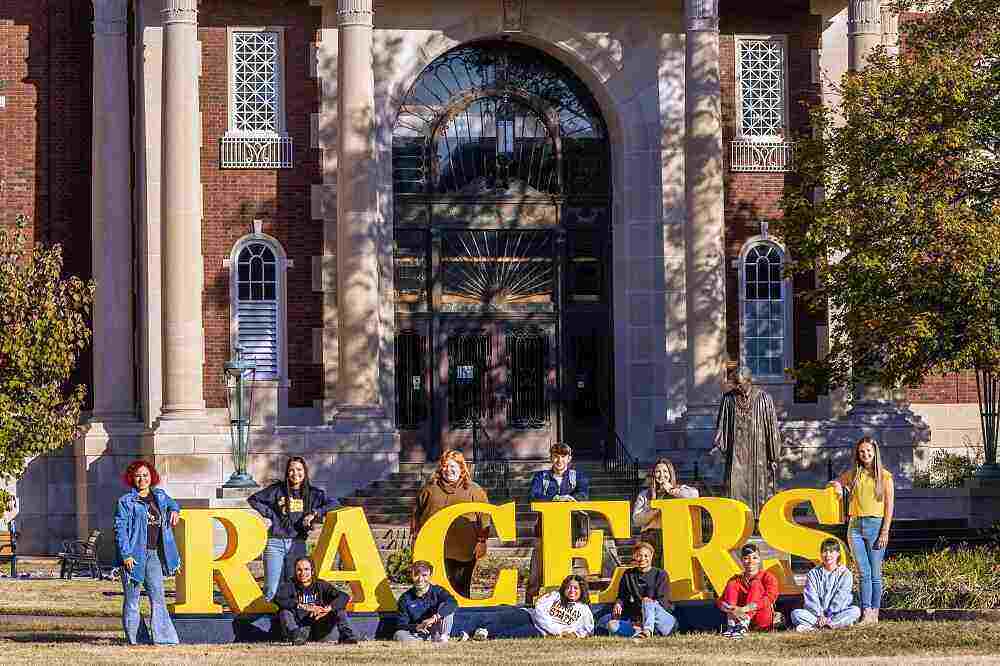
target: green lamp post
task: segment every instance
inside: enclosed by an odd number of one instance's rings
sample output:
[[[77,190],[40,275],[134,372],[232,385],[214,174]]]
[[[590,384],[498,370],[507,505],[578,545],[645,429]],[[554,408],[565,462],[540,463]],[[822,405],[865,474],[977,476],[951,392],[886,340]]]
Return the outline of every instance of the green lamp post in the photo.
[[[258,486],[247,470],[247,463],[250,440],[250,427],[253,405],[253,389],[256,367],[254,361],[243,358],[243,349],[236,345],[234,358],[224,364],[224,379],[229,417],[234,466],[235,470],[223,487],[228,488],[253,488]]]

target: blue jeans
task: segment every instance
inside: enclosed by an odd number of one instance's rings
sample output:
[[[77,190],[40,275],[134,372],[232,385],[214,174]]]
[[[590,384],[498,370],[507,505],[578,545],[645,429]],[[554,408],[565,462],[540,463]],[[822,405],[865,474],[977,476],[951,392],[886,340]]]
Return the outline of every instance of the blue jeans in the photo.
[[[676,619],[657,602],[643,602],[643,619],[641,628],[651,634],[657,633],[663,636],[669,635],[674,629],[676,625]],[[636,628],[630,620],[626,619],[615,620],[610,613],[601,617],[597,622],[597,626],[604,628],[612,636],[630,637],[637,633]]]
[[[829,616],[830,627],[836,628],[849,626],[857,622],[861,615],[860,609],[856,606],[851,606]],[[819,618],[812,612],[803,608],[801,609],[795,609],[791,611],[791,621],[794,627],[804,624],[816,628]]]
[[[306,556],[306,546],[303,540],[268,537],[263,555],[265,568],[265,585],[264,596],[267,601],[273,601],[281,580],[291,580],[294,574],[294,562],[297,558]]]
[[[138,633],[140,617],[140,585],[144,586],[149,598],[151,609],[151,639],[154,644],[174,645],[180,643],[176,631],[166,607],[163,580],[163,569],[159,555],[155,550],[148,550],[145,559],[144,582],[139,584],[126,575],[122,574],[123,594],[123,626],[127,642],[133,645],[138,644]]]
[[[862,610],[870,608],[876,609],[880,608],[882,589],[881,567],[885,551],[874,548],[883,524],[883,517],[851,517],[847,534],[852,554],[857,563],[860,574],[859,584],[861,605]]]

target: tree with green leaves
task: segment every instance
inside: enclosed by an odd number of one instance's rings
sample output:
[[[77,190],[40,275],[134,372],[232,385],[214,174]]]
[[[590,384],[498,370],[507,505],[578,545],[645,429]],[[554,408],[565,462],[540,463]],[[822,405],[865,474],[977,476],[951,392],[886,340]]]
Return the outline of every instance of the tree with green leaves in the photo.
[[[0,230],[0,483],[0,514],[12,505],[12,495],[2,487],[22,477],[29,461],[34,457],[65,445],[80,435],[80,412],[87,390],[85,385],[72,385],[70,379],[81,354],[91,340],[89,320],[94,294],[94,283],[63,275],[63,259],[61,246],[47,247],[29,244],[26,235],[28,219],[18,214],[14,227]]]
[[[787,187],[783,200],[784,218],[775,225],[788,247],[790,272],[816,272],[816,287],[803,296],[811,307],[830,309],[831,343],[827,358],[794,369],[799,381],[822,388],[876,384],[887,387],[915,386],[933,374],[974,369],[996,378],[1000,367],[1000,32],[1000,0],[952,0],[915,19],[900,21],[901,47],[898,57],[876,48],[863,71],[846,73],[841,83],[839,108],[821,105],[811,109],[812,134],[798,138],[795,153],[796,184]]]

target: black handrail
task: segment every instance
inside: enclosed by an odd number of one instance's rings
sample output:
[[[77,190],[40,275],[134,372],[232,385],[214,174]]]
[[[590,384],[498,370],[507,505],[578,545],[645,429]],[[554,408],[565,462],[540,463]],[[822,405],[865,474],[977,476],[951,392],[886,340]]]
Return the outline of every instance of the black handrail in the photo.
[[[506,499],[510,497],[510,466],[503,449],[487,432],[478,419],[472,422],[473,459],[474,465],[474,481],[482,487],[491,489],[496,496]]]
[[[601,409],[601,415],[608,432],[608,438],[604,440],[603,453],[603,464],[605,472],[631,483],[633,497],[637,496],[641,486],[641,477],[640,464],[637,458],[632,455],[617,432],[611,425]]]

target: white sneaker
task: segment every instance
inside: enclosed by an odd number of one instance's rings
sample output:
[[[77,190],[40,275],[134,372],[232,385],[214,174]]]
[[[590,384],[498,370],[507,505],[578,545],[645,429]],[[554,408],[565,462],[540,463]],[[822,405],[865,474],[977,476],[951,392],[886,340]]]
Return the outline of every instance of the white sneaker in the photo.
[[[472,636],[472,640],[477,641],[483,641],[488,640],[489,636],[488,631],[485,627],[481,627],[476,629]]]
[[[461,642],[465,642],[470,640],[470,637],[467,631],[462,631],[461,635],[460,635],[458,640]]]
[[[814,626],[802,623],[796,626],[796,631],[800,633],[806,633],[810,632],[815,631],[816,628]]]

